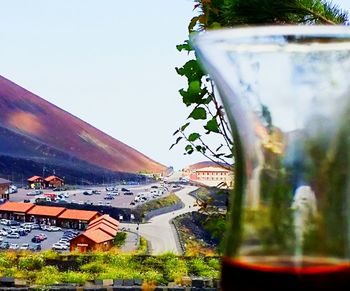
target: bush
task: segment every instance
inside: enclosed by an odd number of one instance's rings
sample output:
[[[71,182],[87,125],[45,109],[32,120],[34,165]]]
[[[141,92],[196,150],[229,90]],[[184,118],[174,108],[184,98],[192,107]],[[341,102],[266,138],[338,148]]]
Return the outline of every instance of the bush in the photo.
[[[210,266],[210,264],[205,261],[204,258],[198,257],[199,258],[195,258],[191,259],[188,263],[190,272],[191,275],[203,277],[212,278],[218,278],[219,276],[219,270],[214,268]],[[211,262],[212,266],[214,264],[215,266],[214,262]]]
[[[174,281],[177,283],[181,282],[182,277],[187,275],[188,274],[188,270],[186,264],[184,260],[174,255],[174,257],[169,257],[171,256],[163,257],[167,259],[165,260],[164,261],[164,278],[169,281]]]
[[[118,232],[116,236],[115,235],[114,244],[115,246],[120,247],[124,245],[126,240],[127,234],[126,232]]]
[[[75,283],[80,285],[84,284],[88,279],[89,281],[89,275],[85,273],[69,271],[67,272],[62,273],[62,282],[65,283]]]
[[[41,270],[44,265],[44,261],[42,257],[37,255],[32,255],[34,256],[24,257],[20,257],[18,263],[18,265],[19,269],[31,271],[36,270]]]
[[[33,273],[37,276],[34,283],[38,285],[50,285],[57,284],[61,282],[62,282],[60,273],[58,269],[56,267],[52,266],[44,266],[40,272],[30,272]]]
[[[144,272],[142,275],[142,279],[147,282],[149,283],[158,284],[165,283],[165,281],[163,277],[163,274],[156,270],[151,270]]]
[[[80,270],[86,272],[94,274],[99,273],[101,273],[105,271],[106,270],[106,266],[102,262],[96,261],[97,262],[92,262],[84,265],[80,267]]]

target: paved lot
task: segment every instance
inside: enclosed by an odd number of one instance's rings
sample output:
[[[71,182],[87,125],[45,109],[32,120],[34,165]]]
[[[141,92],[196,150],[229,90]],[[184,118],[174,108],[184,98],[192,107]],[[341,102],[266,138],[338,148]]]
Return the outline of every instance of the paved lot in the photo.
[[[134,199],[137,194],[142,193],[146,193],[151,191],[151,186],[160,186],[161,185],[158,183],[143,185],[123,185],[117,186],[120,194],[119,196],[114,196],[115,199],[111,200],[105,200],[107,192],[105,187],[99,187],[83,188],[75,190],[62,191],[69,194],[69,198],[67,198],[68,203],[75,203],[80,204],[89,203],[93,203],[93,205],[106,205],[107,202],[111,203],[111,207],[132,208],[136,206],[129,205]],[[22,189],[18,189],[18,192],[10,195],[10,201],[23,201],[27,199],[34,199],[38,196],[27,196],[27,194],[33,190]],[[83,192],[86,191],[90,191],[92,190],[97,190],[101,191],[101,194],[84,195]],[[120,191],[121,188],[125,188],[130,190],[134,194],[130,195],[125,195],[126,191]],[[61,192],[55,192],[51,190],[43,189],[44,194],[51,193],[58,194],[63,193]],[[163,196],[168,194],[166,192]]]
[[[24,236],[19,236],[21,237],[17,239],[13,239],[5,237],[0,236],[1,239],[10,243],[14,243],[19,245],[20,247],[23,243],[27,243],[32,244],[31,240],[34,236],[39,234],[42,233],[46,235],[47,237],[48,238],[40,243],[43,251],[44,250],[51,249],[52,245],[57,242],[59,241],[59,240],[62,236],[64,231],[68,230],[66,229],[61,230],[63,231],[52,232],[36,229],[31,231],[28,235]],[[0,229],[7,228],[6,226],[0,225]]]

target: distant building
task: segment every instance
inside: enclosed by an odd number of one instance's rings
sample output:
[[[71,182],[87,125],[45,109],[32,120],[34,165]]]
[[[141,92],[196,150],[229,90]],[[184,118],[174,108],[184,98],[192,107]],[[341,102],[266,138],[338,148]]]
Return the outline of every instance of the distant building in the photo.
[[[8,180],[1,178],[0,179],[0,196],[2,199],[6,199],[9,200],[9,189],[12,182]]]
[[[45,183],[45,187],[47,188],[51,188],[62,187],[64,184],[64,180],[56,176],[52,175],[48,177],[47,177],[44,179]]]
[[[191,169],[187,168],[182,171],[183,178],[188,179],[190,181],[205,185],[210,187],[229,188],[233,188],[234,179],[233,175],[233,171],[231,171],[223,167],[217,166],[209,166],[195,169]]]
[[[27,179],[28,185],[29,188],[34,189],[41,189],[45,188],[45,181],[43,177],[39,176],[32,176],[32,177]]]
[[[103,215],[95,219],[90,222],[88,227],[85,232],[72,239],[70,242],[70,250],[73,251],[85,252],[99,250],[105,251],[110,249],[113,245],[115,236],[116,236],[119,230],[119,222],[108,215]]]

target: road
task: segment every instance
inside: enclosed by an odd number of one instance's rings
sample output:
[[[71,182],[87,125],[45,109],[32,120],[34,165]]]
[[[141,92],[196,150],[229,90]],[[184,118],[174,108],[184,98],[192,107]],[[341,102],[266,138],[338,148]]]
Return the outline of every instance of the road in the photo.
[[[176,254],[181,254],[182,252],[179,245],[178,238],[177,234],[171,222],[173,218],[179,215],[196,210],[198,210],[198,207],[194,207],[195,199],[191,196],[187,194],[193,191],[198,187],[190,186],[183,186],[185,187],[175,194],[182,200],[185,205],[185,207],[179,210],[154,217],[148,222],[144,224],[139,224],[139,234],[149,241],[150,245],[150,250],[151,254],[156,255],[161,254],[165,252],[172,252]],[[132,231],[137,232],[137,225],[133,224],[122,223],[121,226]]]

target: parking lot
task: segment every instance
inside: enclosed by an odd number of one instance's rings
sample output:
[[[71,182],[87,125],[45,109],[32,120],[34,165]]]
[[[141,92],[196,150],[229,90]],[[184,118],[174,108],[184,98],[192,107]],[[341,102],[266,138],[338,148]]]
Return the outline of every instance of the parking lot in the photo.
[[[10,194],[10,201],[21,202],[30,200],[30,202],[35,202],[36,198],[50,194],[60,195],[64,196],[63,198],[58,200],[62,203],[66,203],[87,204],[101,206],[107,206],[125,208],[132,208],[139,204],[146,202],[148,200],[165,196],[169,194],[168,188],[160,185],[160,182],[148,185],[131,185],[126,186],[120,185],[113,187],[113,186],[105,187],[96,187],[82,188],[64,191],[54,191],[51,189],[45,189],[41,190],[43,193],[39,195],[28,196],[27,194],[34,191],[33,190],[23,189],[18,189],[17,193]],[[135,197],[141,194],[149,197],[136,203],[134,203]],[[153,198],[150,194],[157,191],[163,193]]]
[[[66,239],[65,247],[63,247],[63,244],[56,245],[62,238],[64,236],[68,238],[67,232],[75,232],[74,237],[79,233],[74,230],[63,229],[56,231],[50,231],[43,229],[31,229],[26,232],[22,231],[23,229],[23,225],[13,226],[12,227],[8,225],[0,224],[0,249],[4,250],[9,248],[5,246],[7,241],[11,245],[14,250],[23,249],[28,249],[24,244],[29,244],[29,247],[33,248],[37,245],[40,245],[40,250],[46,250],[51,249],[55,246],[57,251],[69,251],[69,239]],[[11,238],[8,236],[15,236],[16,233],[21,233],[18,238]],[[33,237],[37,237],[36,242],[32,242]],[[68,237],[70,238],[74,236],[73,235]],[[30,225],[28,222],[26,225]],[[63,234],[66,232],[66,235]],[[62,247],[59,246],[62,245]]]

